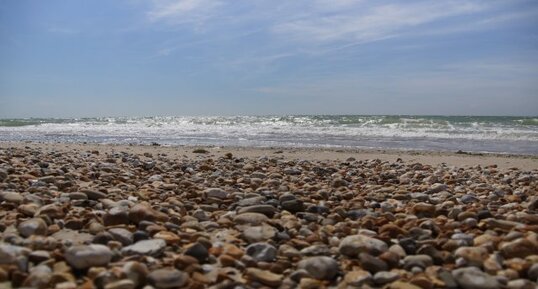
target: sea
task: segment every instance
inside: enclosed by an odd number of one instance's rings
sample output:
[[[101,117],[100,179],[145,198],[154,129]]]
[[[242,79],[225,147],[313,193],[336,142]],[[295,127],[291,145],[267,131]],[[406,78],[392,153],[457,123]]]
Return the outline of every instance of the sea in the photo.
[[[0,119],[0,141],[18,141],[80,143],[129,144],[181,146],[287,147],[378,149],[418,150],[478,153],[498,153],[507,154],[538,155],[538,117],[478,116],[430,116],[394,115],[290,115],[286,116],[183,116],[72,118],[46,118]]]

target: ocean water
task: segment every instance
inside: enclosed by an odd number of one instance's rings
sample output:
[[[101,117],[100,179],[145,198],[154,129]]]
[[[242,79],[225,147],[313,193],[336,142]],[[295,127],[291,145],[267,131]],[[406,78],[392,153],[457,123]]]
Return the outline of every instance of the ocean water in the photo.
[[[135,144],[188,145],[241,146],[278,147],[322,147],[367,148],[444,151],[486,152],[538,155],[538,117],[496,117],[474,116],[375,116],[353,115],[332,116],[318,115],[298,115],[296,116],[260,116],[156,117],[128,117],[53,119],[0,119],[0,141],[32,141],[77,143],[81,142],[100,143]]]

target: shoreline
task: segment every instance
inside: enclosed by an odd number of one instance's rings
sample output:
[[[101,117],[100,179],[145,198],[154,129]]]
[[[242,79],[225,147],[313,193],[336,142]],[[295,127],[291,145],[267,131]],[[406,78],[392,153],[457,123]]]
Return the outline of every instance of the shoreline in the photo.
[[[288,147],[267,147],[215,146],[200,146],[137,145],[90,143],[53,143],[24,141],[18,142],[0,141],[0,149],[5,149],[11,147],[20,148],[25,147],[36,148],[44,150],[55,150],[65,152],[74,151],[91,151],[96,150],[103,153],[110,152],[124,151],[137,154],[152,153],[166,154],[169,156],[178,158],[183,157],[219,157],[229,153],[239,157],[253,158],[267,156],[289,160],[344,161],[349,158],[354,158],[358,160],[367,160],[376,159],[393,162],[399,159],[407,163],[416,162],[433,166],[442,164],[459,167],[488,166],[494,165],[501,169],[516,168],[522,170],[538,170],[538,156],[532,155],[489,153],[457,152],[418,150],[376,149],[350,148],[329,148],[315,147],[311,148],[305,147],[292,148]],[[207,151],[206,153],[194,153],[198,148]]]

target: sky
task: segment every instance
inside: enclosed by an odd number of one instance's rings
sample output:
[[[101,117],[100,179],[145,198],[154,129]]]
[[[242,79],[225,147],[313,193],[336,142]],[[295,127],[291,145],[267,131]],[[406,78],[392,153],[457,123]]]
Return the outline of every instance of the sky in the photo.
[[[334,114],[496,115],[538,115],[538,0],[389,1],[379,0],[117,0],[50,0],[46,1],[0,0],[0,118],[132,116]]]

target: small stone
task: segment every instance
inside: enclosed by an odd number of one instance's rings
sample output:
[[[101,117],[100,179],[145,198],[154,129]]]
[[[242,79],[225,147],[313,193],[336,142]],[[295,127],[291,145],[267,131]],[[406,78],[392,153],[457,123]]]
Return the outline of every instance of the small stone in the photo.
[[[538,255],[538,246],[537,246],[527,239],[521,238],[501,245],[500,251],[505,258],[512,258],[516,257],[520,258],[524,258],[530,255]]]
[[[355,270],[349,272],[344,276],[344,280],[348,285],[356,287],[360,287],[368,283],[372,280],[372,276],[370,272],[363,270]]]
[[[36,212],[36,216],[47,216],[53,219],[60,219],[64,217],[65,215],[63,208],[55,204],[50,204],[48,205],[43,206]]]
[[[293,200],[285,201],[281,203],[281,205],[282,209],[288,211],[292,213],[295,213],[304,211],[305,207],[303,201],[295,199]]]
[[[11,192],[3,191],[5,192],[0,192],[0,202],[4,201],[8,203],[17,204],[17,205],[22,203],[24,199],[24,197],[20,194],[15,192]]]
[[[104,289],[132,289],[136,288],[134,282],[128,279],[125,279],[121,280],[109,283],[110,284],[105,285]]]
[[[265,243],[255,243],[246,247],[246,254],[253,258],[254,260],[258,262],[262,261],[266,262],[270,262],[274,261],[277,255],[277,249],[273,246],[269,244]]]
[[[155,257],[161,255],[166,247],[166,242],[161,239],[153,239],[149,240],[143,240],[136,243],[132,245],[126,247],[121,250],[123,254],[130,255],[147,255]]]
[[[185,273],[175,269],[159,269],[151,272],[147,277],[148,283],[158,289],[177,288],[181,287],[187,283],[189,276]]]
[[[94,244],[89,245],[78,245],[70,247],[65,253],[66,260],[70,265],[76,269],[85,269],[90,267],[99,266],[103,266],[107,265],[110,261],[112,257],[112,253],[110,249],[104,245]]]
[[[273,217],[273,216],[277,211],[277,210],[274,206],[268,205],[253,205],[251,206],[243,207],[238,210],[238,214],[249,213],[258,213],[263,214],[269,217]]]
[[[484,273],[479,269],[475,267],[465,267],[467,268],[455,269],[452,273],[456,281],[462,289],[499,289],[500,285],[496,279],[488,274]]]
[[[488,257],[489,253],[485,247],[459,247],[454,253],[455,256],[463,258],[467,261],[468,265],[473,266],[481,267],[484,262]]]
[[[339,272],[339,266],[337,261],[333,258],[326,256],[317,256],[315,257],[310,257],[302,260],[298,263],[297,268],[306,270],[311,276],[317,279],[324,280],[333,280]]]
[[[381,271],[376,273],[373,277],[373,282],[378,285],[383,285],[388,283],[392,283],[400,278],[399,274],[395,272],[383,271]]]
[[[265,270],[261,270],[256,268],[247,268],[246,271],[246,275],[251,279],[258,282],[271,287],[277,287],[281,285],[283,279],[282,275],[276,274]]]
[[[51,258],[51,254],[47,251],[43,250],[34,250],[36,251],[32,251],[29,256],[29,261],[37,264],[50,259]]]
[[[245,225],[258,226],[269,221],[268,217],[262,214],[258,213],[244,213],[236,216],[235,216],[233,220],[235,224],[241,225]]]
[[[144,204],[137,204],[130,209],[128,213],[128,217],[130,221],[136,224],[140,223],[142,221],[148,221],[152,222],[159,221],[164,221],[168,219],[167,215],[164,214],[155,210],[148,205]]]
[[[204,191],[205,196],[209,198],[226,199],[229,193],[219,188],[209,188]]]
[[[19,224],[18,229],[19,233],[24,237],[28,237],[32,235],[46,235],[47,233],[47,225],[43,219],[39,218],[31,218],[33,219],[26,220]]]
[[[515,280],[510,280],[507,285],[506,288],[509,289],[536,289],[537,287],[536,283],[526,279],[517,279]]]
[[[422,288],[410,283],[401,281],[395,281],[385,288],[390,289],[422,289]]]
[[[434,285],[434,284],[428,277],[417,275],[419,276],[414,276],[410,281],[410,283],[415,285],[423,289],[433,289]]]
[[[128,209],[128,208],[120,206],[118,206],[110,209],[103,217],[103,223],[105,226],[109,226],[124,225],[129,224]]]
[[[359,263],[363,269],[367,270],[373,274],[380,271],[384,271],[388,270],[388,267],[386,263],[382,260],[371,255],[367,253],[360,253],[359,256]]]
[[[244,230],[242,234],[243,237],[247,242],[252,243],[264,241],[266,241],[275,237],[278,232],[275,228],[266,224],[262,224],[261,226],[255,226],[249,227]]]
[[[132,281],[135,286],[136,287],[140,287],[146,283],[146,278],[149,273],[146,265],[142,263],[135,261],[129,261],[123,265],[122,270],[125,274],[128,279]]]
[[[322,282],[319,280],[311,278],[302,278],[301,280],[300,278],[299,287],[301,289],[315,289],[324,288],[321,286],[323,286]]]
[[[414,267],[419,267],[423,269],[433,265],[433,258],[428,255],[422,254],[418,254],[420,255],[410,255],[405,257],[403,261],[405,270],[409,270]]]
[[[530,280],[535,281],[533,282],[538,282],[538,263],[535,263],[528,269],[527,274]]]
[[[434,217],[436,209],[435,205],[430,204],[422,202],[414,205],[412,209],[413,214],[420,218],[425,218]]]
[[[153,236],[155,239],[163,239],[166,243],[170,245],[179,243],[180,239],[180,237],[174,233],[172,232],[166,231],[162,231],[157,233]]]
[[[105,198],[106,198],[106,194],[102,192],[94,190],[88,189],[87,189],[80,191],[83,193],[91,200],[99,200]]]
[[[209,257],[209,253],[207,248],[203,245],[202,244],[197,242],[197,243],[192,244],[187,247],[184,253],[186,255],[191,256],[197,259],[200,263],[204,263],[207,259]]]
[[[115,240],[119,242],[124,246],[132,245],[133,241],[133,235],[129,230],[122,228],[113,228],[108,230],[108,231],[114,239]]]
[[[339,245],[339,249],[340,253],[349,257],[357,257],[360,252],[368,253],[373,255],[377,255],[389,249],[386,243],[380,240],[370,237],[363,235],[352,235],[344,238]]]
[[[29,276],[24,280],[23,285],[24,287],[37,288],[48,288],[49,282],[51,279],[52,275],[52,271],[48,266],[44,265],[40,265],[30,269]]]
[[[59,241],[64,243],[68,243],[74,245],[80,245],[90,243],[94,237],[93,235],[86,233],[80,233],[76,231],[68,229],[63,229],[51,235],[51,237]]]
[[[450,272],[443,270],[440,273],[439,271],[438,278],[444,283],[443,286],[445,288],[450,289],[454,289],[458,288],[458,285],[454,277]]]

